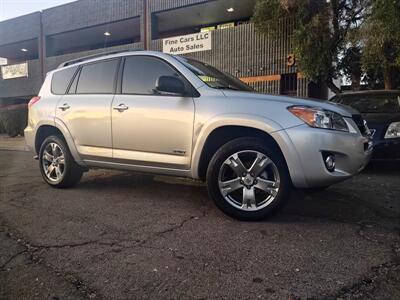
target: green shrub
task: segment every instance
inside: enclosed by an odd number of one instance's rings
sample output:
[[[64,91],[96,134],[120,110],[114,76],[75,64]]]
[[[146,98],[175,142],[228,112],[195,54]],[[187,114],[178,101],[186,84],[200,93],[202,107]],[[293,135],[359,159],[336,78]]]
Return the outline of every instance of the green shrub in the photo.
[[[27,125],[28,110],[26,105],[16,105],[8,107],[0,108],[0,132],[7,133],[11,137],[15,137],[19,135],[23,135],[23,132]]]

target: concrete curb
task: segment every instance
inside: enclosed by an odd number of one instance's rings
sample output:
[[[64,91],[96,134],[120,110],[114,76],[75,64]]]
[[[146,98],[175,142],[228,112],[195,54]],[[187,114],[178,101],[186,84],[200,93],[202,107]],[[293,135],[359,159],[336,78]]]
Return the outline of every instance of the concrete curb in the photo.
[[[22,137],[11,138],[6,135],[2,134],[0,136],[0,150],[17,151],[30,151],[26,144],[25,143],[25,139]]]
[[[30,151],[28,147],[26,146],[15,146],[9,145],[11,146],[5,146],[0,144],[0,151],[17,151],[28,152]]]

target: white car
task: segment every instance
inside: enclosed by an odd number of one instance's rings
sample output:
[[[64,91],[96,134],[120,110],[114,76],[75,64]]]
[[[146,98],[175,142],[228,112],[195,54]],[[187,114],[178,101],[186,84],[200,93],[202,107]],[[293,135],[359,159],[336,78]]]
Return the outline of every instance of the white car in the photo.
[[[357,112],[343,106],[288,97],[259,94],[237,79],[201,62],[189,59],[156,52],[135,51],[81,59],[68,62],[48,74],[38,97],[33,98],[29,105],[29,119],[25,134],[27,144],[38,156],[40,169],[44,179],[51,186],[61,188],[70,187],[79,181],[83,172],[95,167],[137,171],[186,177],[205,180],[211,197],[219,208],[226,213],[239,219],[256,220],[264,218],[281,207],[287,199],[292,188],[306,188],[325,187],[353,176],[365,167],[369,160],[372,150],[368,128],[364,123],[357,125],[354,120],[360,117]]]

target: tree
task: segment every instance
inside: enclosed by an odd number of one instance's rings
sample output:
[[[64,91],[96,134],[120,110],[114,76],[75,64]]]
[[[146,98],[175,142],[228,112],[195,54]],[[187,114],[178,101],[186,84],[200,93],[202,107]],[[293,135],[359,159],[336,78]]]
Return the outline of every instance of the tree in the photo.
[[[346,49],[348,35],[351,30],[360,26],[365,17],[370,0],[274,0],[258,0],[255,10],[254,21],[259,31],[266,33],[279,34],[278,27],[279,19],[284,18],[292,18],[295,25],[291,35],[298,68],[307,78],[315,82],[325,83],[333,92],[340,93],[340,89],[334,83],[334,79],[337,79],[340,73],[340,61],[343,56]]]
[[[351,87],[353,91],[360,90],[361,80],[363,75],[362,64],[361,62],[362,58],[362,51],[361,47],[357,46],[350,45],[345,49],[343,57],[341,57],[340,62],[338,66],[342,73],[344,75],[351,80]]]
[[[371,11],[370,15],[364,24],[361,31],[361,35],[364,46],[363,57],[363,67],[366,72],[372,70],[376,73],[382,71],[385,89],[395,89],[397,84],[396,81],[400,73],[400,28],[399,24],[400,16],[400,0],[372,0]]]

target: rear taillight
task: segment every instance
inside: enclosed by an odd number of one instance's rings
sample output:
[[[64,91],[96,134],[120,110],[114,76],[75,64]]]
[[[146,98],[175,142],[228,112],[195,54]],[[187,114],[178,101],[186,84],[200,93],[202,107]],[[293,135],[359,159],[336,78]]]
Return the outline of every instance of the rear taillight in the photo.
[[[30,100],[28,104],[28,108],[29,108],[39,101],[41,98],[40,96],[35,96],[37,97],[34,97]]]

